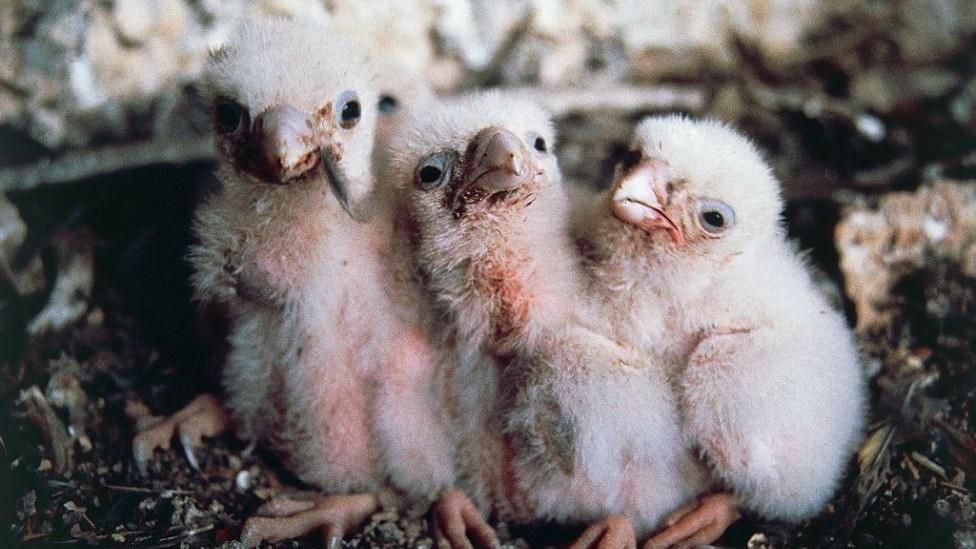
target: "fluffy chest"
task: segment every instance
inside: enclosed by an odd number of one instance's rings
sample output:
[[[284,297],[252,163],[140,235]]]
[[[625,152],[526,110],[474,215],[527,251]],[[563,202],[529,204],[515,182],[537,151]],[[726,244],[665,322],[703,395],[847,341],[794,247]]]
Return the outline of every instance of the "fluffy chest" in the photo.
[[[639,529],[649,531],[663,515],[685,502],[704,487],[703,474],[682,438],[676,406],[669,384],[663,377],[644,370],[606,377],[596,376],[570,384],[563,384],[560,390],[559,414],[569,417],[572,424],[571,467],[550,468],[550,474],[538,476],[538,464],[552,459],[522,462],[523,466],[533,467],[532,471],[520,470],[520,478],[541,480],[524,488],[532,496],[533,507],[541,516],[595,519],[610,513],[622,513],[632,518]],[[550,440],[559,433],[554,433],[542,440]]]
[[[490,327],[489,342],[491,347],[501,354],[515,341],[524,335],[529,325],[531,312],[540,293],[535,286],[536,278],[531,265],[525,254],[514,248],[509,247],[494,250],[474,261],[469,276],[474,295],[487,306],[486,311]]]
[[[325,203],[324,197],[303,193],[304,199],[293,197],[288,202],[267,204],[259,200],[243,209],[250,218],[244,221],[237,245],[240,256],[237,261],[245,282],[261,293],[269,293],[273,295],[294,295],[309,283],[311,275],[321,266],[321,262],[343,253],[343,248],[335,236],[346,220],[337,217]]]

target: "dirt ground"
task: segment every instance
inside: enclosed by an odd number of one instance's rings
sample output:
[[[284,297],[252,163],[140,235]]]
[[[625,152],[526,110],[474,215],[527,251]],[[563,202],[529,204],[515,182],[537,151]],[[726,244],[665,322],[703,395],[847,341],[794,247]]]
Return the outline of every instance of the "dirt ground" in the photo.
[[[299,486],[270,456],[227,435],[208,441],[197,471],[190,467],[178,443],[157,455],[144,476],[137,469],[131,453],[134,417],[173,413],[198,393],[220,391],[215,381],[220,358],[219,325],[200,317],[190,299],[185,253],[190,240],[189,221],[197,199],[210,183],[209,161],[176,165],[154,165],[8,195],[29,228],[29,236],[14,259],[20,266],[39,256],[48,281],[56,280],[65,263],[56,242],[70,242],[70,254],[89,249],[94,257],[94,286],[73,296],[84,312],[66,328],[28,337],[27,326],[49,300],[50,289],[23,296],[7,281],[0,283],[0,547],[121,546],[146,548],[235,546],[242,521],[276,490]],[[934,256],[898,279],[883,307],[884,322],[858,334],[871,382],[871,423],[864,446],[852,460],[837,495],[821,515],[796,527],[746,516],[715,544],[720,547],[778,548],[976,547],[976,280],[956,261]],[[885,106],[859,102],[852,71],[899,64],[897,45],[880,36],[861,36],[848,50],[825,51],[786,74],[762,63],[745,47],[743,72],[699,75],[689,82],[706,90],[705,106],[699,113],[730,119],[759,141],[786,185],[788,229],[822,274],[823,285],[855,322],[853,305],[845,294],[833,231],[855,195],[872,202],[893,191],[913,191],[935,177],[962,180],[976,178],[976,65],[973,36],[928,64],[904,65],[897,74],[921,76],[934,65],[954,78],[935,91],[909,78],[889,84],[901,94]],[[625,112],[565,114],[559,121],[561,162],[570,179],[602,184],[635,122],[651,110]],[[402,513],[380,513],[344,543],[351,547],[431,547],[424,506]],[[516,530],[498,525],[505,544],[520,547],[554,545],[574,534],[544,525]],[[312,536],[279,545],[286,547],[319,546]]]

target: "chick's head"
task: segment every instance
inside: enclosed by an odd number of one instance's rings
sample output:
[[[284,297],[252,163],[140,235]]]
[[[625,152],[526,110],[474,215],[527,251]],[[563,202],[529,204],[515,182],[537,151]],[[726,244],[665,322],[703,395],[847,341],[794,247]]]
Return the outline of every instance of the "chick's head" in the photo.
[[[778,182],[756,148],[748,139],[720,122],[691,120],[680,116],[646,118],[637,128],[632,148],[617,168],[609,205],[612,214],[626,227],[639,250],[648,254],[711,256],[720,259],[740,253],[751,243],[763,242],[781,233],[780,217],[783,205]]]
[[[432,103],[409,117],[393,139],[390,169],[396,185],[405,193],[407,204],[414,217],[422,221],[449,220],[454,228],[479,224],[485,221],[504,219],[513,214],[522,214],[531,209],[537,198],[559,182],[558,169],[553,151],[554,131],[546,113],[534,105],[515,96],[496,92],[484,92],[464,97]]]
[[[373,185],[370,167],[378,99],[374,90],[370,65],[352,41],[324,28],[293,19],[252,20],[241,26],[209,60],[203,87],[210,102],[224,183],[255,186],[329,185],[340,203],[355,217],[361,214]]]
[[[409,112],[422,106],[433,99],[433,90],[425,76],[400,65],[392,58],[373,55],[370,60],[376,69],[375,87],[378,96],[376,105],[378,112],[376,132],[376,142],[380,148],[377,152],[384,153],[386,145],[403,122]]]

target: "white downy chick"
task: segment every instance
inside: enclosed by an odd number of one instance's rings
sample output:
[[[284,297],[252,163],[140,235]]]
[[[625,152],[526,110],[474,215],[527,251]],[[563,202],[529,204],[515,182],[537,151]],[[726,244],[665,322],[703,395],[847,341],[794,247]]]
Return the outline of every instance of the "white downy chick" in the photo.
[[[552,152],[553,132],[546,113],[516,96],[490,92],[443,101],[407,123],[392,143],[391,177],[402,190],[405,207],[413,224],[410,248],[431,298],[444,318],[443,346],[459,354],[459,367],[447,375],[447,410],[454,410],[459,491],[445,493],[434,514],[438,534],[455,546],[466,546],[469,536],[486,545],[493,537],[478,512],[524,523],[546,520],[578,523],[598,520],[580,542],[593,538],[611,545],[633,546],[635,534],[631,522],[646,536],[664,515],[707,487],[690,481],[699,469],[692,453],[683,447],[669,382],[638,355],[578,323],[589,314],[580,298],[578,259],[568,235],[568,199]],[[685,480],[672,486],[661,485],[657,479],[672,475]]]
[[[662,358],[674,383],[686,438],[701,452],[715,477],[733,492],[740,506],[766,517],[796,521],[816,514],[833,494],[865,425],[866,387],[851,330],[814,285],[806,263],[786,239],[780,216],[783,208],[779,184],[751,141],[721,123],[670,116],[648,118],[637,127],[633,148],[621,164],[611,192],[598,194],[577,219],[573,230],[588,273],[589,294],[604,306],[609,337]],[[689,506],[670,519],[670,527],[650,540],[648,547],[711,542],[728,524],[712,516],[720,506]]]
[[[377,53],[370,55],[369,60],[376,74],[374,84],[378,97],[377,101],[378,119],[376,133],[377,153],[382,156],[389,141],[412,110],[420,108],[434,98],[434,91],[424,75],[416,73],[401,65],[393,58]],[[378,166],[386,165],[382,163]]]
[[[415,302],[397,286],[398,276],[392,270],[390,197],[373,194],[372,158],[378,101],[371,68],[355,44],[323,28],[298,21],[277,19],[249,22],[210,60],[204,86],[212,102],[218,149],[217,175],[222,187],[198,210],[195,227],[200,242],[191,252],[197,298],[226,303],[231,318],[230,353],[223,374],[227,408],[242,438],[268,444],[301,480],[330,494],[352,494],[298,501],[285,498],[272,501],[246,523],[242,537],[247,544],[296,536],[322,525],[331,544],[343,536],[343,531],[365,519],[379,504],[375,492],[390,483],[406,493],[433,491],[452,482],[450,451],[427,392],[437,362],[421,329]],[[191,409],[170,417],[168,429],[141,433],[134,444],[143,461],[177,429],[191,442],[200,442],[193,425],[203,420]],[[214,416],[221,415],[213,396],[205,400]]]
[[[440,316],[442,356],[455,356],[456,362],[444,372],[444,401],[452,423],[451,433],[458,447],[456,458],[460,487],[478,504],[479,510],[460,492],[450,492],[442,498],[442,506],[451,508],[435,520],[435,526],[452,544],[466,544],[465,529],[487,546],[495,536],[479,514],[491,508],[503,483],[503,463],[510,460],[503,449],[500,430],[491,425],[499,384],[498,361],[511,356],[519,342],[543,330],[548,318],[560,318],[572,264],[545,263],[545,251],[553,239],[565,238],[566,202],[561,192],[553,192],[559,183],[558,167],[551,149],[554,134],[547,114],[514,96],[493,91],[436,101],[406,120],[392,140],[387,179],[401,191],[407,249],[413,258],[420,280]],[[529,279],[532,288],[520,286]]]

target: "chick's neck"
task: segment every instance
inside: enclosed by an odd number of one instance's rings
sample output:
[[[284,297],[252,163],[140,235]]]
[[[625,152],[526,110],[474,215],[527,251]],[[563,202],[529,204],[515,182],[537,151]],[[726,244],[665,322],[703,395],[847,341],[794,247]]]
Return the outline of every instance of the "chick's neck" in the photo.
[[[533,205],[520,209],[474,213],[457,222],[452,228],[456,235],[440,259],[430,262],[427,271],[433,286],[440,286],[439,294],[449,313],[455,318],[460,338],[479,341],[484,349],[494,355],[506,356],[512,353],[514,345],[537,333],[539,326],[564,313],[559,305],[566,300],[565,290],[569,259],[563,226],[558,220],[566,218],[557,214],[564,202],[541,195]]]
[[[258,285],[267,285],[276,295],[297,297],[310,281],[307,275],[324,260],[330,239],[339,238],[343,239],[341,249],[369,249],[373,247],[356,243],[357,239],[369,238],[371,231],[364,231],[363,226],[349,217],[323,181],[307,180],[280,187],[261,184],[238,185],[226,187],[227,197],[241,213],[242,268]]]
[[[685,331],[689,309],[707,298],[716,277],[708,275],[719,268],[706,257],[699,257],[673,248],[661,240],[651,240],[645,231],[616,219],[602,201],[587,215],[580,215],[572,233],[581,263],[588,295],[620,321],[614,323],[614,330],[621,341],[654,338],[653,329],[665,329],[675,335]]]

